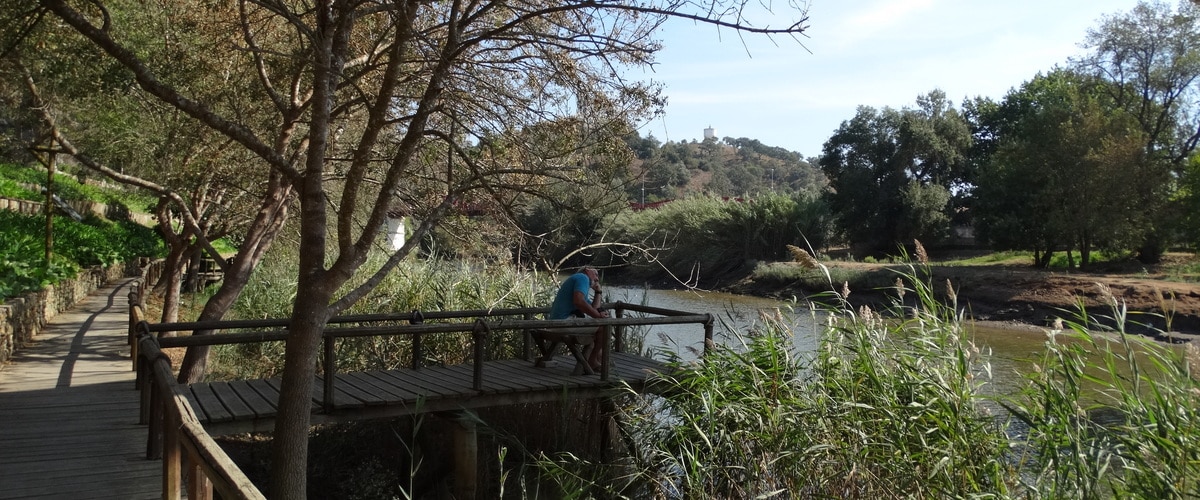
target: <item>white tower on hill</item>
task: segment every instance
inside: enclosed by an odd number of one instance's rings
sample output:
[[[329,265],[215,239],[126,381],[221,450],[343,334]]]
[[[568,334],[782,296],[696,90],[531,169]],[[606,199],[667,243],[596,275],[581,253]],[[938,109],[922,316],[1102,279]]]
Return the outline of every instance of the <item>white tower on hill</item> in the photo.
[[[716,139],[716,130],[710,125],[709,127],[704,129],[703,135],[704,139]]]

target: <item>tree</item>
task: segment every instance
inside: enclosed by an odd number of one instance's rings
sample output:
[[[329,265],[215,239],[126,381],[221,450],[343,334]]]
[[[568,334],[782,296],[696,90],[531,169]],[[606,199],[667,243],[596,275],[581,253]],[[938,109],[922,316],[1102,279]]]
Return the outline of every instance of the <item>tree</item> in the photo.
[[[1140,1],[1131,11],[1106,17],[1095,29],[1089,31],[1084,44],[1091,54],[1074,62],[1074,68],[1112,84],[1100,87],[1113,102],[1134,118],[1142,133],[1149,161],[1164,162],[1177,176],[1181,176],[1200,139],[1200,115],[1195,112],[1200,103],[1200,7],[1195,2],[1181,1],[1175,6],[1159,1]],[[1156,215],[1146,219],[1152,230],[1144,233],[1145,239],[1139,250],[1139,258],[1145,262],[1157,262],[1169,241],[1169,236],[1176,231],[1186,200],[1166,194],[1143,202],[1154,206]]]
[[[843,233],[860,254],[884,252],[916,239],[933,244],[943,239],[949,228],[949,197],[937,193],[959,189],[969,183],[966,154],[971,145],[970,131],[965,120],[946,99],[943,92],[936,90],[917,98],[918,107],[902,109],[859,107],[853,119],[844,122],[824,145],[822,157],[817,161],[830,181],[829,204]]]
[[[1148,218],[1154,214],[1150,199],[1160,195],[1170,179],[1161,163],[1149,161],[1144,148],[1145,140],[1134,118],[1105,98],[1091,79],[1065,69],[1038,76],[1006,96],[995,110],[999,141],[996,152],[982,168],[975,194],[979,234],[998,248],[1033,250],[1037,265],[1046,267],[1055,251],[1079,251],[1082,265],[1088,265],[1092,250],[1126,251],[1149,229]]]
[[[804,20],[780,28],[756,27],[743,15],[743,2],[513,2],[317,1],[313,5],[255,2],[145,4],[118,11],[119,4],[42,0],[35,17],[50,13],[121,64],[147,93],[190,116],[198,125],[217,131],[257,158],[245,167],[264,171],[260,210],[226,279],[243,282],[282,222],[293,194],[299,202],[299,290],[290,320],[272,463],[271,495],[280,498],[304,497],[310,398],[322,330],[326,320],[362,298],[464,197],[480,191],[503,206],[514,191],[537,195],[538,179],[573,180],[585,165],[561,161],[563,150],[526,148],[520,134],[535,124],[560,120],[556,134],[590,144],[611,133],[607,124],[643,115],[661,102],[655,87],[622,78],[621,66],[648,64],[659,45],[649,37],[666,18],[677,17],[743,32],[792,35],[804,32]],[[389,211],[397,204],[408,206],[421,222],[408,243],[359,286],[340,295],[338,291],[362,266]],[[173,59],[145,59],[135,51],[128,26],[183,16],[187,23],[165,25],[165,44],[184,48]],[[230,79],[204,91],[189,85],[197,75],[169,70],[221,62]],[[505,137],[506,154],[477,154],[466,138]],[[210,300],[201,319],[217,318],[228,307]]]

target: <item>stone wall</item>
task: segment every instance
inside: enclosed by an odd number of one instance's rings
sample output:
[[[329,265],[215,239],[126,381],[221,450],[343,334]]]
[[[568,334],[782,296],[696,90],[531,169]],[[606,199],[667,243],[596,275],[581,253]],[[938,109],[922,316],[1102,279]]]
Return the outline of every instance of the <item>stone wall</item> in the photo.
[[[0,210],[6,210],[15,211],[27,215],[44,215],[43,203],[33,201],[7,198],[0,197]],[[83,200],[69,200],[65,203],[79,214],[93,213],[98,216],[109,217],[109,205]],[[128,216],[130,220],[146,226],[152,227],[157,223],[152,216],[144,213],[130,212]]]
[[[136,275],[138,270],[136,265],[117,264],[106,268],[98,266],[81,271],[76,277],[47,287],[38,292],[29,293],[20,297],[10,299],[0,306],[0,364],[6,363],[11,357],[14,351],[29,343],[43,330],[47,321],[61,312],[70,308],[89,294],[107,283],[127,275],[127,269]]]

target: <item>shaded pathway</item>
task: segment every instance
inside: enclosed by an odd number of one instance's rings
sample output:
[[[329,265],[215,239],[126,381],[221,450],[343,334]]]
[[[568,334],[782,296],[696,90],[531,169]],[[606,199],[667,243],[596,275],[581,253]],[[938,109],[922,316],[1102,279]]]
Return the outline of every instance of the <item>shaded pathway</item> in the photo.
[[[144,459],[147,427],[138,425],[138,400],[127,342],[128,307],[127,299],[129,280],[121,280],[100,289],[69,310],[53,318],[33,344],[15,351],[12,362],[0,368],[0,499],[66,498],[77,499],[145,499],[161,497],[161,461]]]

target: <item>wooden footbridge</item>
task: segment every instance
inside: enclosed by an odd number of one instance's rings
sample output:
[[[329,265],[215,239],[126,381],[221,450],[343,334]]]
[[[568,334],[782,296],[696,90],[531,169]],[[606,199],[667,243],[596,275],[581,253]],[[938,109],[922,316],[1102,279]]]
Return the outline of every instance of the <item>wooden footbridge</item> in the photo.
[[[415,312],[402,314],[340,317],[330,321],[324,333],[325,346],[312,399],[312,423],[319,424],[437,412],[441,414],[486,407],[559,400],[569,394],[571,398],[605,397],[628,388],[639,391],[653,390],[652,381],[666,367],[656,360],[624,351],[629,327],[674,324],[697,324],[696,344],[712,344],[712,316],[620,303],[607,304],[617,317],[600,320],[537,320],[544,309]],[[175,383],[171,365],[162,350],[199,345],[243,344],[286,341],[286,320],[267,320],[161,324],[143,322],[141,281],[132,281],[126,338],[137,379],[127,390],[139,395],[135,407],[123,406],[128,425],[140,424],[145,459],[162,459],[155,478],[147,477],[145,465],[131,469],[137,476],[120,483],[142,493],[111,496],[115,498],[147,498],[145,482],[153,479],[162,498],[211,498],[216,491],[223,498],[263,498],[255,487],[215,442],[212,437],[232,433],[273,431],[281,381],[275,378],[211,382],[182,386]],[[574,357],[563,356],[541,368],[534,364],[538,333],[591,329],[604,326],[611,341],[598,374],[576,375]],[[404,368],[346,371],[338,370],[338,344],[370,337],[392,337],[412,354]],[[60,492],[55,481],[38,481],[36,485],[22,485],[3,468],[23,457],[6,457],[12,446],[0,445],[0,498],[25,498],[34,490],[50,497],[86,498],[78,493],[89,485],[76,484],[72,493]],[[469,449],[456,455],[465,461],[456,465],[458,497],[474,497],[474,428],[465,425],[455,440]],[[471,352],[453,365],[429,361],[425,353],[428,342],[456,339]],[[87,424],[91,410],[79,406],[70,421],[55,421],[46,433],[100,432]],[[41,449],[40,460],[69,460],[69,449],[54,452]],[[159,337],[160,332],[186,332],[209,329],[214,334]],[[0,427],[8,425],[4,397],[0,392]],[[113,470],[104,476],[108,489],[121,470]],[[124,424],[119,425],[126,432],[119,438],[127,449],[131,438]],[[29,467],[29,481],[37,476],[37,467]]]

